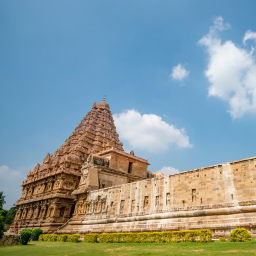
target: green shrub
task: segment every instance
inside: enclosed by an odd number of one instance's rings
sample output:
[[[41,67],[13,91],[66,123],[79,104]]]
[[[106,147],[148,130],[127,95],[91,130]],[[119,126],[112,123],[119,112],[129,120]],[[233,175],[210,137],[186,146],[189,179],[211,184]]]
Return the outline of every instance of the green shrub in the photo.
[[[38,241],[44,241],[44,236],[46,235],[42,234],[41,234],[38,239]]]
[[[170,243],[189,242],[193,242],[206,243],[211,242],[212,238],[212,234],[211,230],[204,229],[206,230],[199,230],[177,231],[155,232],[132,233],[108,233],[98,234],[98,241],[101,243]],[[90,240],[95,241],[95,238],[86,237],[90,235],[85,235],[84,241]],[[97,236],[97,234],[93,234],[93,236]]]
[[[31,230],[27,229],[23,229],[22,231],[21,229],[20,236],[20,240],[21,244],[26,245],[27,245],[28,242],[31,236],[32,232]]]
[[[73,235],[69,235],[68,240],[70,242],[77,243],[79,241],[80,235],[79,234],[75,234]]]
[[[219,237],[219,241],[222,242],[227,242],[227,240],[223,237]]]
[[[52,234],[48,236],[48,241],[56,242],[58,237],[58,235],[54,234]]]
[[[230,241],[233,242],[245,242],[250,241],[252,237],[248,231],[247,229],[243,228],[238,228],[233,230],[232,230],[230,234]]]
[[[84,237],[84,242],[91,243],[96,243],[97,242],[98,234],[86,234]]]
[[[58,242],[67,242],[69,237],[69,235],[67,234],[61,234],[63,235],[59,235],[59,237],[57,239]]]
[[[3,222],[1,218],[0,219],[0,239],[1,239],[5,231],[5,227]]]
[[[17,209],[17,207],[12,207],[7,213],[5,219],[5,223],[8,224],[12,224],[13,221],[15,217]]]
[[[38,241],[40,235],[44,233],[43,232],[42,229],[38,228],[33,230],[32,231],[32,240],[34,241]]]

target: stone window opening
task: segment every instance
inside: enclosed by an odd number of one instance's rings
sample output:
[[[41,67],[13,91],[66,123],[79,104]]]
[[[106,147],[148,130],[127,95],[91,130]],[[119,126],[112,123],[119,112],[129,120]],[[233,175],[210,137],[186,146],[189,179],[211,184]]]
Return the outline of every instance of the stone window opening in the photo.
[[[233,194],[231,194],[231,198],[233,201]]]
[[[183,207],[185,207],[185,200],[182,200]]]
[[[192,202],[196,201],[196,189],[192,189]]]
[[[202,197],[200,200],[202,204]]]
[[[131,173],[132,171],[132,164],[134,163],[130,162],[129,161],[128,169],[128,173]]]
[[[101,188],[105,188],[105,184],[102,184]]]

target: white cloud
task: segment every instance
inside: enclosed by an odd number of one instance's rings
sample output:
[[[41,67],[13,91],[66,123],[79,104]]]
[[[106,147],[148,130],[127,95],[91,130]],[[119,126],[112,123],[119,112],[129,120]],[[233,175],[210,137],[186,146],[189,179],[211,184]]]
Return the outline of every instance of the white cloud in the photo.
[[[176,174],[174,173],[179,173],[179,170],[175,168],[171,167],[163,167],[163,168],[157,171],[156,173],[161,172],[165,175]]]
[[[181,148],[189,148],[193,146],[189,142],[189,138],[186,134],[184,128],[180,129],[175,128],[171,123],[171,125],[163,121],[161,117],[153,114],[147,114],[141,115],[138,111],[134,110],[129,110],[119,114],[115,114],[113,117],[119,134],[121,139],[128,141],[131,147],[135,149],[136,148],[152,152],[165,151],[172,145],[176,145]]]
[[[8,166],[4,165],[0,167],[0,191],[4,192],[6,204],[4,204],[3,208],[8,210],[8,209],[12,207],[15,202],[19,199],[21,195],[22,189],[20,186],[22,182],[26,179],[26,175],[21,172],[26,170],[27,174],[29,169],[25,168],[17,168],[17,170],[13,170],[8,167]]]
[[[232,118],[240,118],[246,113],[256,113],[256,65],[254,53],[254,48],[251,52],[236,45],[231,41],[222,42],[218,35],[218,31],[222,31],[231,27],[227,24],[224,24],[222,17],[218,17],[214,22],[214,24],[210,29],[209,33],[199,40],[199,44],[205,46],[209,55],[209,62],[205,74],[211,84],[208,89],[208,95],[217,97],[229,103],[229,112]],[[245,35],[244,42],[249,39],[253,38],[254,34],[251,30],[249,34],[248,30]]]
[[[244,45],[246,41],[252,39],[256,40],[256,32],[251,32],[253,31],[248,30],[245,34],[243,41]]]
[[[172,72],[170,76],[174,79],[177,80],[181,80],[188,76],[189,72],[190,71],[188,71],[180,64],[176,65],[178,66],[173,67]]]

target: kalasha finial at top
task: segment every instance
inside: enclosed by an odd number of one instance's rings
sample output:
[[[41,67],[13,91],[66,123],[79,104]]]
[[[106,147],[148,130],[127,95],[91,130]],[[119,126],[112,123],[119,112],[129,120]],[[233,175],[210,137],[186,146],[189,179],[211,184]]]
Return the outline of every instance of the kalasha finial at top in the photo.
[[[104,103],[106,100],[106,94],[103,100]]]

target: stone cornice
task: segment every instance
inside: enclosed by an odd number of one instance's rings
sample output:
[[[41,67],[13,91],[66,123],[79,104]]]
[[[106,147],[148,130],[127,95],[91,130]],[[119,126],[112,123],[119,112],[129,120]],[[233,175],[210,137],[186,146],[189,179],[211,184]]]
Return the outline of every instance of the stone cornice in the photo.
[[[145,164],[150,165],[150,164],[147,159],[145,159],[135,156],[132,155],[123,151],[118,150],[118,149],[113,148],[111,149],[105,150],[98,153],[97,155],[102,156],[109,154],[109,153],[113,153],[123,157],[128,158],[141,162]]]
[[[19,199],[15,205],[15,206],[31,203],[39,201],[48,199],[53,198],[58,198],[71,199],[75,199],[76,197],[72,195],[60,193],[51,193],[53,194],[39,196],[35,198],[28,199],[20,201]]]
[[[22,182],[21,186],[22,186],[33,183],[37,181],[44,180],[42,179],[48,178],[52,176],[54,176],[58,174],[66,174],[73,175],[78,177],[82,176],[81,175],[80,171],[69,171],[65,170],[61,169],[63,170],[59,170],[48,173],[42,173],[39,177],[39,175],[32,180],[28,181],[26,181]]]
[[[98,167],[100,171],[103,171],[109,173],[118,175],[127,177],[132,178],[134,178],[138,180],[142,180],[146,178],[139,176],[123,172],[113,169],[109,168],[100,167],[100,168]]]

